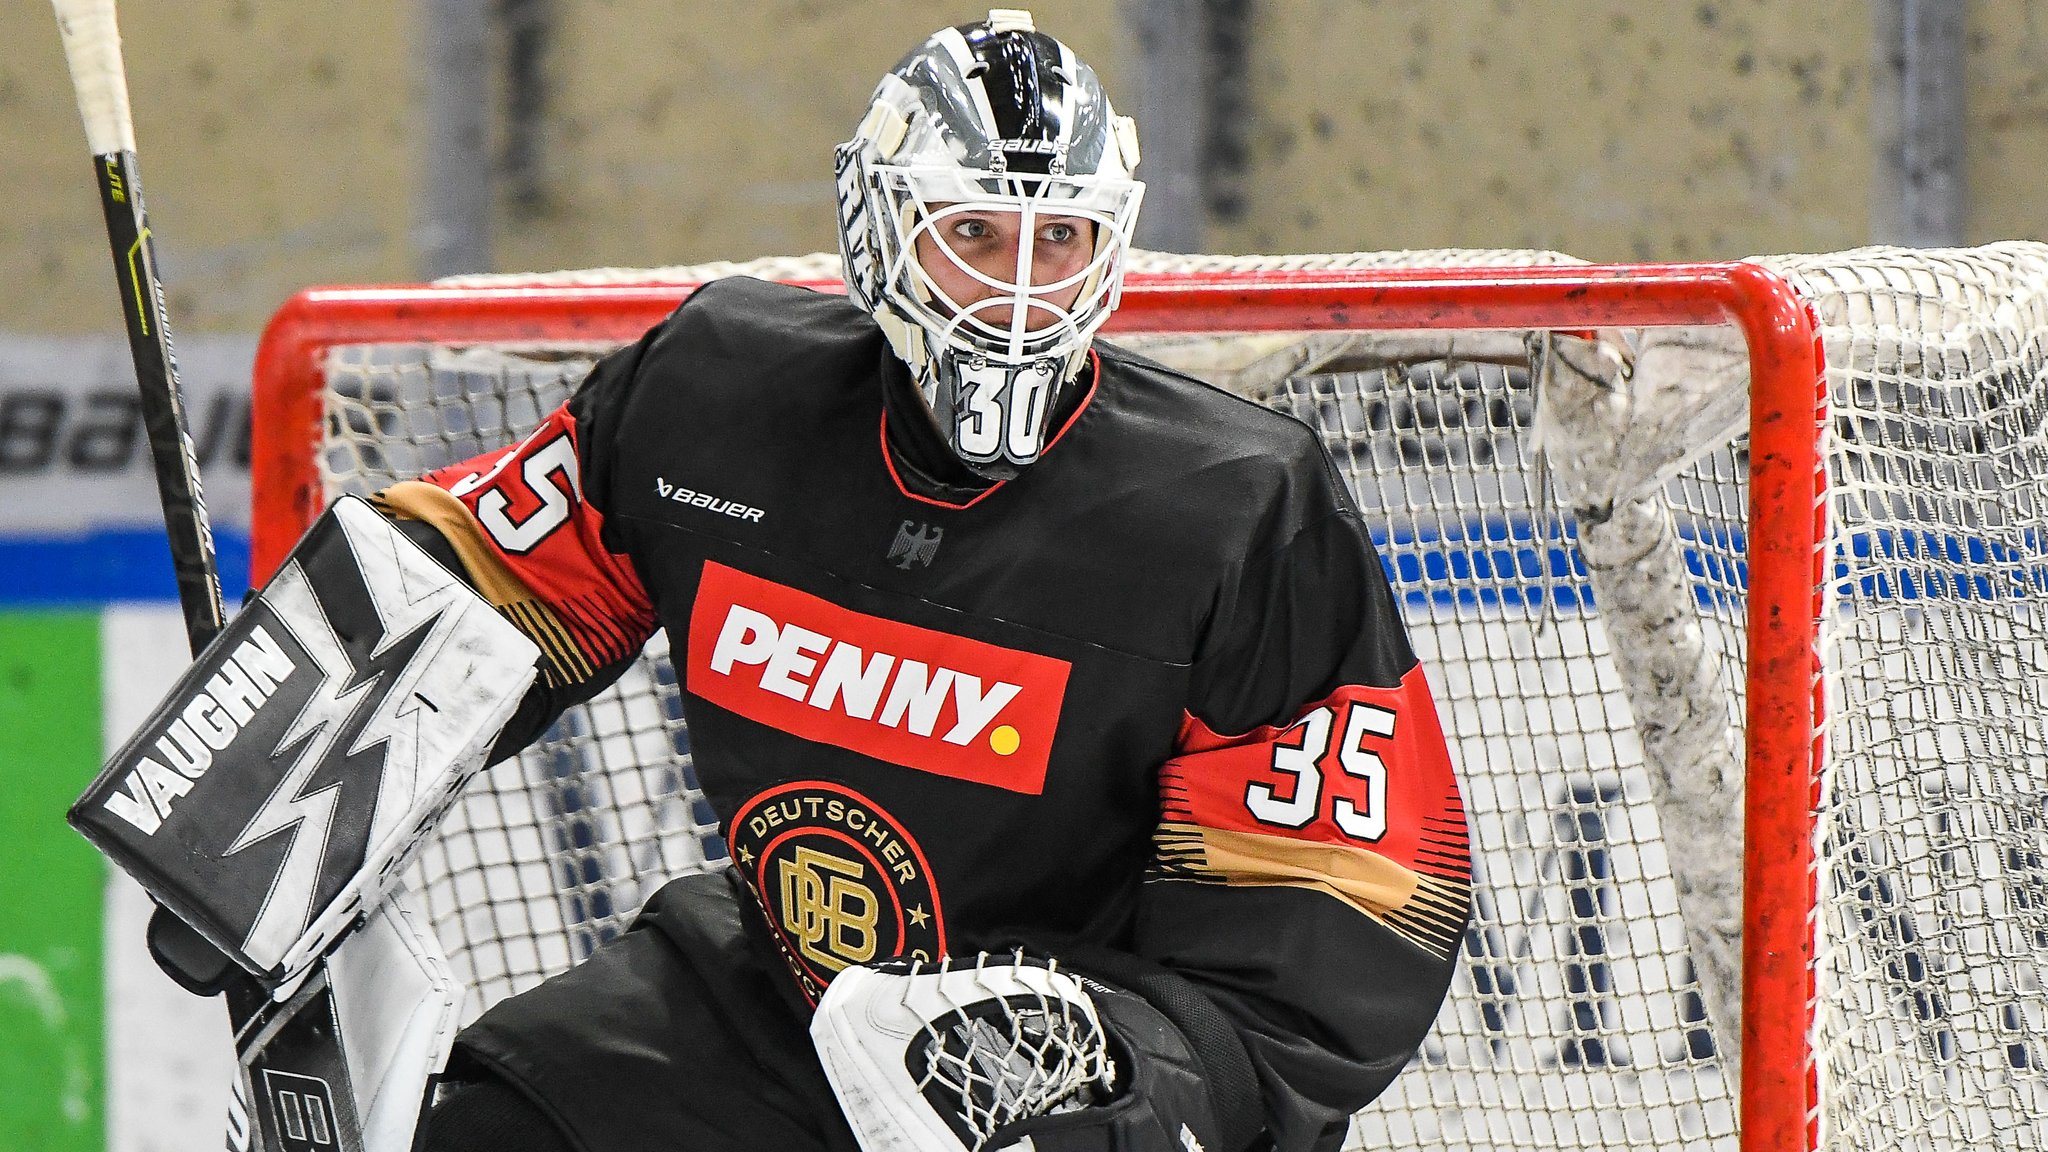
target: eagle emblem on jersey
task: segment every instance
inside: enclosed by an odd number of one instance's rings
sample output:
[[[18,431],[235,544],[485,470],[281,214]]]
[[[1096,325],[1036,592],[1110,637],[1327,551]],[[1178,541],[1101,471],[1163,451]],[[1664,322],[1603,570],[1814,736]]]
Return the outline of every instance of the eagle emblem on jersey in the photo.
[[[945,932],[937,888],[921,849],[902,825],[870,799],[840,784],[805,780],[771,789],[745,802],[727,825],[731,855],[764,913],[793,976],[807,1000],[815,1004],[832,978],[848,966],[895,958],[931,961],[945,954]]]
[[[899,527],[886,559],[906,571],[916,566],[929,567],[935,558],[938,547],[943,537],[943,529],[905,520]]]

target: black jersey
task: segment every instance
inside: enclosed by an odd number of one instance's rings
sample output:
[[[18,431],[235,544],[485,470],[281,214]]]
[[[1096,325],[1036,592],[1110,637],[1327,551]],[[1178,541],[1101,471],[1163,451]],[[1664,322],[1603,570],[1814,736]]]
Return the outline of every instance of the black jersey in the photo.
[[[696,767],[799,1013],[844,966],[896,956],[936,956],[1023,945],[1054,955],[1130,954],[1183,978],[1229,1020],[1261,1084],[1268,1127],[1283,1148],[1322,1146],[1406,1064],[1440,1005],[1466,918],[1465,820],[1435,712],[1368,534],[1313,433],[1297,422],[1098,341],[1088,389],[1040,460],[1009,482],[953,484],[914,466],[937,435],[904,403],[909,378],[868,316],[839,297],[739,278],[708,285],[640,341],[602,360],[572,400],[513,449],[442,471],[392,493],[387,506],[433,517],[485,589],[552,652],[547,702],[526,711],[528,736],[563,702],[589,694],[659,626],[668,630]]]

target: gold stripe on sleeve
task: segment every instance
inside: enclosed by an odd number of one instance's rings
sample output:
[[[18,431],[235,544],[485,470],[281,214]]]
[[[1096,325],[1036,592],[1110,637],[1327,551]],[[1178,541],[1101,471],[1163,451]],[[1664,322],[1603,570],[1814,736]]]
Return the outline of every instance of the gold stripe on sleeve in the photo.
[[[1325,892],[1384,925],[1419,948],[1442,958],[1456,948],[1467,918],[1470,886],[1455,881],[1417,873],[1370,849],[1165,822],[1155,833],[1155,850],[1160,876],[1239,886],[1290,886]]]
[[[476,590],[542,648],[548,659],[546,673],[555,686],[585,681],[595,675],[593,665],[550,606],[536,596],[494,551],[468,508],[458,498],[438,486],[421,481],[402,481],[371,496],[373,505],[394,518],[422,521],[437,530],[449,543],[466,570]]]

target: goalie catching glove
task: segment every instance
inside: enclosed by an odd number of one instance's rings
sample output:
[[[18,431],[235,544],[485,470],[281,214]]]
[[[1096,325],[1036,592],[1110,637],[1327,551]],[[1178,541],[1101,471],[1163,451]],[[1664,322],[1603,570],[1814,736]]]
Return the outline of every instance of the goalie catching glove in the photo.
[[[932,965],[901,961],[845,969],[828,985],[809,1028],[826,1076],[864,1152],[1238,1152],[1222,1145],[1198,1063],[1179,1031],[1145,1000],[1028,956],[984,954]]]
[[[484,759],[534,679],[539,649],[469,587],[360,499],[343,498],[312,527],[276,575],[195,662],[69,812],[70,822],[177,916],[282,997],[348,926],[393,888],[410,855]]]

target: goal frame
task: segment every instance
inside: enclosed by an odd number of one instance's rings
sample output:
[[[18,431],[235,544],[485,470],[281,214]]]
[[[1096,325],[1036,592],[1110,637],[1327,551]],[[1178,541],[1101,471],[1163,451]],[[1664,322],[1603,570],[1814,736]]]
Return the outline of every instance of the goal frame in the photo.
[[[1825,721],[1819,642],[1824,593],[1827,477],[1820,442],[1829,418],[1824,359],[1812,310],[1786,281],[1756,263],[1731,262],[1438,269],[1273,270],[1131,275],[1104,334],[1166,332],[1285,332],[1311,330],[1588,329],[1732,324],[1743,334],[1750,360],[1748,595],[1740,1137],[1744,1150],[1814,1148],[1818,1140],[1818,1088],[1814,1053],[1817,818]],[[265,581],[325,504],[317,464],[325,351],[336,344],[539,341],[630,342],[669,314],[697,285],[685,284],[462,288],[423,286],[316,288],[297,293],[273,316],[257,347],[252,406],[252,585]],[[843,291],[839,282],[798,282],[827,291]]]

